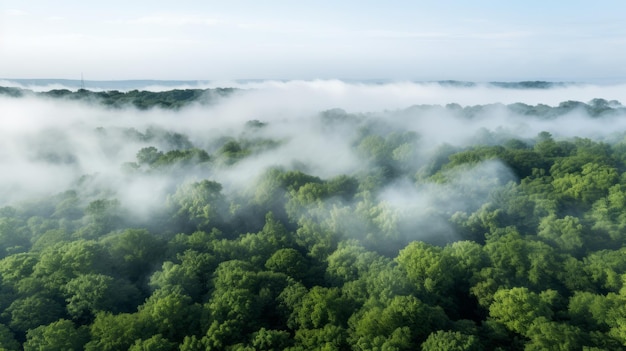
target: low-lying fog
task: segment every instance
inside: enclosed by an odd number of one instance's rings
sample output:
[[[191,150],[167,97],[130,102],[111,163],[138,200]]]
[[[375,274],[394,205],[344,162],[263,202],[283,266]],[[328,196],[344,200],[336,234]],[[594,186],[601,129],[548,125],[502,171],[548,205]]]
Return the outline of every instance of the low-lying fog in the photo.
[[[211,179],[222,183],[226,193],[250,187],[268,167],[281,166],[289,170],[295,167],[323,179],[343,174],[354,174],[367,169],[368,164],[356,151],[354,144],[360,128],[367,124],[381,129],[380,133],[395,130],[415,132],[417,136],[412,162],[425,162],[440,145],[462,146],[481,141],[481,136],[494,132],[522,139],[535,137],[540,131],[548,131],[558,138],[571,136],[604,137],[626,129],[626,117],[622,114],[610,117],[592,118],[580,109],[555,118],[542,120],[535,117],[518,115],[503,106],[489,106],[470,118],[464,117],[453,108],[410,108],[415,105],[442,105],[456,103],[462,107],[497,103],[508,104],[519,102],[531,105],[542,104],[553,106],[568,100],[587,102],[595,98],[626,101],[626,85],[599,86],[578,84],[558,86],[548,89],[513,89],[481,84],[471,87],[447,86],[436,83],[414,83],[354,84],[338,81],[269,81],[230,85],[242,89],[209,105],[193,104],[179,110],[151,109],[143,112],[134,108],[112,109],[84,102],[31,96],[16,98],[0,96],[0,165],[0,206],[35,196],[59,193],[74,185],[85,174],[110,188],[125,205],[144,213],[157,203],[162,203],[165,191],[173,184],[180,184],[186,179]],[[156,130],[181,133],[195,146],[213,155],[226,138],[247,138],[279,141],[278,145],[247,157],[232,166],[129,178],[123,165],[136,161],[137,151],[151,145],[164,153],[177,147],[156,139],[129,137],[128,127],[141,134]],[[402,205],[415,193],[428,194],[424,188],[405,191],[403,183],[380,194],[381,199],[394,198]],[[341,109],[353,119],[322,119],[323,111]],[[246,122],[255,120],[264,123],[264,128],[251,128]],[[500,173],[502,167],[490,165],[484,169]],[[343,111],[335,110],[329,113],[343,115]],[[426,195],[418,201],[430,201]]]

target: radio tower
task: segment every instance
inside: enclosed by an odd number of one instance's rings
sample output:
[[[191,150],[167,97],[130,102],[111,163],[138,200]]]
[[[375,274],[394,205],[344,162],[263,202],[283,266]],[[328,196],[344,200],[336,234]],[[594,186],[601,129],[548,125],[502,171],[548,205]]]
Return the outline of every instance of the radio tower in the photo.
[[[81,90],[84,90],[85,88],[83,76],[83,74],[81,71]]]

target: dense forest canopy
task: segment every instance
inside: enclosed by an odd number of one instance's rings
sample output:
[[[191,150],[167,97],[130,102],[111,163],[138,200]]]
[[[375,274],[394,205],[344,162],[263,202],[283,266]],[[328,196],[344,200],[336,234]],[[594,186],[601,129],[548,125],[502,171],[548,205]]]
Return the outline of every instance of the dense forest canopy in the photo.
[[[598,97],[584,102],[566,99],[557,104],[499,103],[477,105],[423,104],[363,112],[340,108],[318,109],[331,103],[343,107],[339,99],[319,105],[315,85],[297,100],[287,92],[281,101],[262,91],[252,93],[236,89],[106,92],[60,90],[38,93],[0,87],[0,104],[4,118],[0,132],[0,265],[0,348],[8,350],[494,350],[616,350],[626,347],[626,110],[618,101]],[[523,83],[493,89],[553,89],[547,82]]]

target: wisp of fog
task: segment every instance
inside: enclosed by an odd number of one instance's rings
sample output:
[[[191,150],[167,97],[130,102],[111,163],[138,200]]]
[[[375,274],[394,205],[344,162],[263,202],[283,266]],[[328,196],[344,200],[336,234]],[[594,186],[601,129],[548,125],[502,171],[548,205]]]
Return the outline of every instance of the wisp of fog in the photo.
[[[273,81],[238,83],[222,83],[238,88],[234,93],[211,104],[193,104],[177,110],[154,108],[142,111],[132,107],[112,109],[93,103],[28,95],[18,98],[0,96],[0,162],[3,170],[0,174],[0,205],[8,205],[40,196],[55,194],[84,183],[86,177],[119,199],[123,206],[139,216],[149,215],[179,183],[210,178],[222,184],[227,196],[248,191],[269,168],[295,169],[325,179],[344,174],[357,175],[367,171],[370,164],[354,145],[363,127],[382,135],[394,131],[412,132],[416,135],[408,161],[418,167],[427,163],[441,145],[460,147],[484,141],[484,136],[494,132],[523,140],[532,138],[544,130],[559,138],[576,137],[606,138],[616,130],[626,129],[626,118],[622,115],[593,118],[580,108],[547,120],[518,114],[504,105],[516,103],[555,106],[570,100],[588,102],[595,98],[620,101],[626,100],[626,87],[622,85],[603,86],[580,84],[565,84],[546,89],[508,88],[485,84],[464,86],[429,83],[398,82],[374,84],[329,81]],[[502,163],[492,162],[449,176],[455,180],[444,185],[430,184],[416,185],[414,179],[401,179],[387,186],[377,196],[380,202],[399,211],[401,217],[419,222],[421,217],[402,213],[428,213],[428,208],[450,207],[452,211],[470,210],[474,203],[463,203],[463,191],[474,194],[465,198],[489,196],[484,182],[475,182],[476,178],[490,178],[499,185],[515,178]],[[180,147],[156,138],[132,137],[130,130],[144,136],[157,130],[181,134],[191,145],[212,155],[229,139],[273,140],[275,144],[226,167],[187,169],[183,172],[147,173],[130,178],[126,165],[137,161],[137,152],[151,146],[165,153]],[[458,109],[488,104],[469,118]],[[248,121],[259,121],[264,128],[250,128]],[[206,83],[203,88],[214,88],[216,83]],[[328,119],[329,112],[342,117]],[[458,108],[444,108],[449,104],[457,104]],[[451,194],[449,198],[441,197],[442,192]],[[163,87],[150,86],[155,91]]]

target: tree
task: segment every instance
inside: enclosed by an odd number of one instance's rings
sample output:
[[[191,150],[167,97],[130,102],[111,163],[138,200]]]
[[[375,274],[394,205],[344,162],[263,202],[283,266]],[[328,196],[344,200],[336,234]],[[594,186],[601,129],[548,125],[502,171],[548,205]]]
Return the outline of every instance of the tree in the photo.
[[[149,146],[151,147],[146,147],[139,150],[136,155],[137,162],[141,165],[143,164],[152,165],[162,157],[163,153],[159,151],[155,146]]]
[[[259,320],[260,307],[254,294],[247,290],[235,288],[213,294],[211,300],[204,306],[208,313],[210,322],[207,329],[205,341],[207,348],[223,349],[227,346],[241,339],[241,335],[245,335],[253,330],[258,329],[257,321]]]
[[[526,344],[525,349],[529,351],[552,350],[558,350],[563,351],[580,349],[583,339],[583,335],[579,329],[565,323],[559,323],[550,321],[544,317],[539,317],[532,322],[529,329],[525,334],[530,338],[530,342]]]
[[[0,324],[0,349],[11,351],[16,351],[20,349],[20,343],[15,339],[14,335],[8,327],[4,324]]]
[[[281,351],[286,349],[292,342],[290,333],[286,331],[280,330],[270,330],[262,328],[252,334],[251,346],[256,350],[261,351]]]
[[[439,330],[430,334],[426,340],[421,345],[421,351],[436,351],[440,350],[455,351],[479,351],[484,349],[475,335],[467,335],[459,332]]]
[[[150,335],[145,335],[144,329],[146,324],[140,319],[138,314],[121,313],[115,315],[109,312],[101,312],[96,315],[95,321],[90,325],[91,340],[85,346],[85,351],[108,351],[127,350],[134,342]]]
[[[159,334],[168,339],[173,340],[182,340],[185,335],[199,332],[200,325],[201,305],[194,303],[190,297],[184,294],[179,289],[169,290],[156,290],[138,310],[139,317],[153,330],[155,334]]]
[[[194,250],[189,249],[177,255],[177,259],[181,263],[175,263],[171,261],[165,261],[162,265],[161,270],[154,272],[150,279],[150,285],[155,288],[170,289],[180,288],[185,294],[189,296],[195,301],[200,301],[202,296],[206,294],[211,286],[210,281],[214,270],[217,264],[215,257],[207,253],[200,253]]]
[[[84,274],[69,281],[62,289],[67,301],[67,311],[73,319],[83,323],[91,321],[97,312],[103,311],[118,312],[128,312],[134,309],[137,305],[141,295],[138,289],[127,281],[100,274]]]
[[[300,280],[306,277],[308,272],[308,265],[306,260],[297,250],[289,248],[277,250],[265,263],[265,267],[270,270],[276,272],[283,273],[297,280]]]
[[[157,334],[147,339],[136,340],[134,344],[127,351],[178,351],[177,344],[165,338],[161,334]]]
[[[588,330],[596,330],[606,332],[612,326],[616,325],[620,315],[617,312],[622,305],[626,302],[624,298],[618,295],[611,293],[604,295],[595,294],[590,292],[577,291],[570,297],[568,307],[568,315],[571,319],[572,324]]]
[[[0,258],[4,257],[13,253],[22,252],[27,251],[30,246],[27,234],[27,232],[18,219],[12,216],[0,216]],[[9,213],[13,211],[5,211]]]
[[[2,313],[2,317],[9,319],[9,326],[13,331],[25,333],[27,331],[42,325],[46,325],[61,318],[65,317],[64,308],[61,304],[49,298],[37,295],[33,295],[23,298],[19,298],[13,301],[9,307]]]
[[[132,282],[136,282],[149,273],[153,271],[155,264],[161,260],[165,252],[165,242],[150,234],[147,230],[141,229],[127,229],[122,232],[108,237],[104,241],[104,242],[111,256],[112,266],[124,277],[128,279]]]
[[[19,253],[11,255],[0,260],[0,276],[3,285],[17,288],[18,283],[32,274],[34,267],[37,262],[37,256],[31,253]]]
[[[404,269],[409,279],[415,286],[418,291],[425,291],[436,296],[442,297],[446,296],[453,286],[457,268],[456,263],[452,256],[447,255],[441,248],[417,241],[411,243],[401,250],[396,259],[400,267]]]
[[[626,262],[623,258],[626,252],[626,248],[622,248],[618,250],[601,250],[592,253],[583,258],[583,273],[587,274],[600,292],[617,292],[622,288],[623,284],[621,277],[622,274],[626,273]]]
[[[87,240],[78,240],[67,243],[61,243],[45,249],[41,254],[39,260],[35,265],[33,269],[33,276],[44,283],[44,286],[54,293],[59,292],[66,283],[82,274],[96,273],[105,274],[110,273],[112,266],[110,257],[104,246],[95,241]]]
[[[584,244],[583,233],[583,226],[577,217],[570,216],[566,216],[563,218],[558,218],[553,214],[543,218],[539,226],[538,236],[554,244],[559,248],[564,251],[572,253],[579,253]]]
[[[553,314],[548,304],[541,299],[539,295],[523,287],[517,287],[510,289],[499,289],[494,295],[494,300],[489,309],[489,315],[497,321],[503,323],[508,329],[517,333],[525,335],[536,318],[542,317],[551,318]]]
[[[26,335],[26,341],[23,346],[25,351],[46,350],[82,350],[84,346],[89,340],[89,330],[84,327],[76,327],[70,320],[61,319],[50,324],[37,327],[28,331]]]
[[[605,165],[594,163],[588,163],[583,165],[580,173],[568,173],[553,180],[553,185],[557,193],[562,195],[565,199],[570,199],[576,201],[580,201],[585,204],[589,205],[607,194],[610,187],[616,184],[619,178],[618,172],[616,168]]]
[[[328,324],[332,324],[338,326],[345,326],[351,310],[351,302],[341,296],[341,291],[337,288],[327,288],[315,286],[304,295],[299,305],[293,313],[297,324],[299,328],[312,329],[321,328]]]
[[[85,239],[95,239],[122,226],[122,217],[119,200],[99,199],[89,203],[84,211],[86,215],[82,218],[86,222],[77,235]]]
[[[221,192],[222,190],[222,185],[214,181],[208,180],[203,180],[199,182],[186,183],[180,186],[173,195],[168,198],[168,202],[175,213],[175,218],[184,223],[188,223],[195,229],[210,229],[223,221],[227,213],[227,207],[225,199]]]
[[[342,242],[339,246],[327,259],[326,280],[331,284],[335,286],[340,286],[347,282],[356,280],[367,272],[371,264],[381,257],[374,252],[368,251],[362,246],[353,241],[351,242]]]
[[[528,255],[529,251],[527,243],[518,232],[515,227],[505,227],[507,228],[498,229],[488,237],[487,242],[484,247],[484,250],[487,254],[491,262],[492,267],[503,273],[502,277],[512,283],[526,284],[528,277],[528,272],[530,264]]]
[[[354,332],[351,338],[351,343],[359,345],[360,349],[369,349],[396,340],[391,343],[409,344],[413,348],[426,338],[431,330],[441,328],[447,323],[447,318],[443,311],[440,307],[429,306],[413,296],[396,296],[385,306],[364,307],[365,312],[352,315],[350,325]]]
[[[336,351],[350,349],[347,340],[348,337],[347,332],[344,328],[330,324],[326,324],[323,328],[315,329],[300,329],[296,330],[294,338],[295,346],[286,350],[293,351]]]

